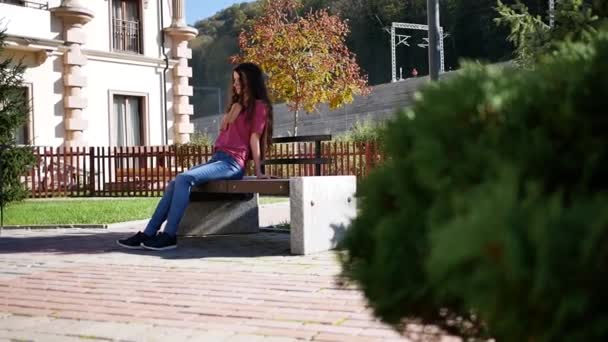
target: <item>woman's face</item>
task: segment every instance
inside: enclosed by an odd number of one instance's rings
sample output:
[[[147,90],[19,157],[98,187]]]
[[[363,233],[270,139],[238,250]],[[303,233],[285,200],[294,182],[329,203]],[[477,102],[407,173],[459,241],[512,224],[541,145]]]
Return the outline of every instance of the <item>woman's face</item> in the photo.
[[[233,85],[234,91],[238,96],[242,95],[241,77],[240,76],[238,72],[234,71],[233,74]]]

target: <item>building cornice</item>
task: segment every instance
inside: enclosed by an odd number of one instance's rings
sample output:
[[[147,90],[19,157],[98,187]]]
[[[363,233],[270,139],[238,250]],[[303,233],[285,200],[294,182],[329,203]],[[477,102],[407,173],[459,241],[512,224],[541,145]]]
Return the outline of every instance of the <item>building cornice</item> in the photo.
[[[63,53],[67,51],[64,40],[43,39],[24,36],[12,35],[7,35],[6,44],[5,48],[8,50],[16,50],[34,52],[44,52],[48,54]],[[82,53],[87,56],[89,60],[145,66],[158,67],[165,67],[165,60],[162,58],[157,58],[136,54],[122,53],[87,49],[82,49]],[[179,62],[175,59],[169,59],[169,66],[173,67]]]
[[[162,58],[157,58],[136,54],[119,53],[96,50],[83,49],[83,53],[87,56],[89,60],[109,62],[144,66],[163,67],[165,66],[165,60]],[[170,58],[169,65],[172,67],[176,65],[178,61]]]
[[[41,50],[60,50],[64,46],[65,42],[61,40],[38,38],[17,35],[7,34],[6,40],[7,48],[15,47],[19,46],[21,50],[30,50],[34,51]]]
[[[40,65],[44,64],[49,56],[54,55],[63,54],[63,46],[64,42],[60,40],[42,39],[23,36],[11,35],[7,35],[5,42],[5,50],[10,51],[19,51],[27,53],[31,53],[35,55],[35,65]]]

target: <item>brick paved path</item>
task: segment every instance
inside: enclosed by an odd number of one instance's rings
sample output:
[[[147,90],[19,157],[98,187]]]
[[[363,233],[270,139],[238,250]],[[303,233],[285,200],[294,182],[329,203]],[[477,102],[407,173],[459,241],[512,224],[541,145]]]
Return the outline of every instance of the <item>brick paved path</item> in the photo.
[[[341,271],[333,253],[325,253],[307,257],[289,255],[289,235],[278,233],[186,239],[180,240],[180,249],[164,252],[128,251],[117,246],[114,240],[139,227],[122,225],[98,230],[63,229],[38,231],[5,230],[0,240],[0,340],[69,341],[98,340],[144,341],[285,341],[295,340],[330,341],[395,341],[403,339],[387,327],[373,319],[359,290],[336,287],[335,276]]]

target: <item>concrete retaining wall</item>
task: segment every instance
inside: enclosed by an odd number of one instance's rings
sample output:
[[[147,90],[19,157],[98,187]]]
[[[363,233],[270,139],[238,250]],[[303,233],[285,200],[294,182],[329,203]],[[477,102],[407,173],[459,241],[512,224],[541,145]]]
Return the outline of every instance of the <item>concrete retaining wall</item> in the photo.
[[[428,77],[408,79],[400,82],[378,85],[373,87],[370,95],[357,97],[354,102],[332,111],[326,105],[320,106],[319,113],[299,113],[298,135],[327,134],[337,135],[349,131],[355,123],[371,120],[376,121],[383,121],[393,116],[396,110],[409,106],[413,95],[419,88],[428,82]],[[293,131],[293,115],[284,104],[274,105],[274,136],[291,136]],[[219,115],[194,119],[195,130],[208,134],[213,140],[217,135],[219,124]]]

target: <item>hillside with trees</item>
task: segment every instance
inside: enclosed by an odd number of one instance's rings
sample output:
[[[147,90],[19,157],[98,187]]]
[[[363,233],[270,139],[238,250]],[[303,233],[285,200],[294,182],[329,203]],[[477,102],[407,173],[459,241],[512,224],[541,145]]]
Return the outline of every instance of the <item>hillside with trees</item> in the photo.
[[[390,46],[390,36],[386,29],[394,22],[426,23],[426,0],[302,0],[303,6],[300,10],[302,15],[312,10],[327,8],[333,14],[337,14],[348,21],[351,32],[347,40],[348,48],[356,55],[357,61],[364,74],[368,75],[369,84],[374,85],[389,82],[391,71]],[[192,41],[193,55],[192,63],[194,71],[193,84],[196,88],[194,102],[198,115],[206,115],[217,114],[217,90],[202,87],[220,88],[222,93],[222,106],[224,105],[225,91],[229,83],[231,65],[227,62],[230,56],[238,53],[238,37],[243,28],[250,27],[254,18],[261,14],[262,0],[234,5],[209,18],[196,22],[195,26],[199,31],[199,35]],[[512,59],[513,47],[506,39],[509,33],[508,28],[498,26],[493,20],[499,15],[495,9],[497,5],[496,0],[449,0],[441,2],[441,24],[449,35],[445,40],[445,70],[453,70],[458,68],[461,59],[470,59],[488,62],[497,62]],[[398,67],[402,67],[404,78],[415,67],[421,76],[427,74],[427,50],[418,46],[426,36],[424,32],[407,31],[403,33],[413,36],[409,39],[410,46],[399,46],[397,51],[398,59]],[[547,7],[547,0],[524,0],[524,4],[529,7],[531,13],[536,14],[544,13]],[[510,0],[503,3],[509,4],[515,2]]]

